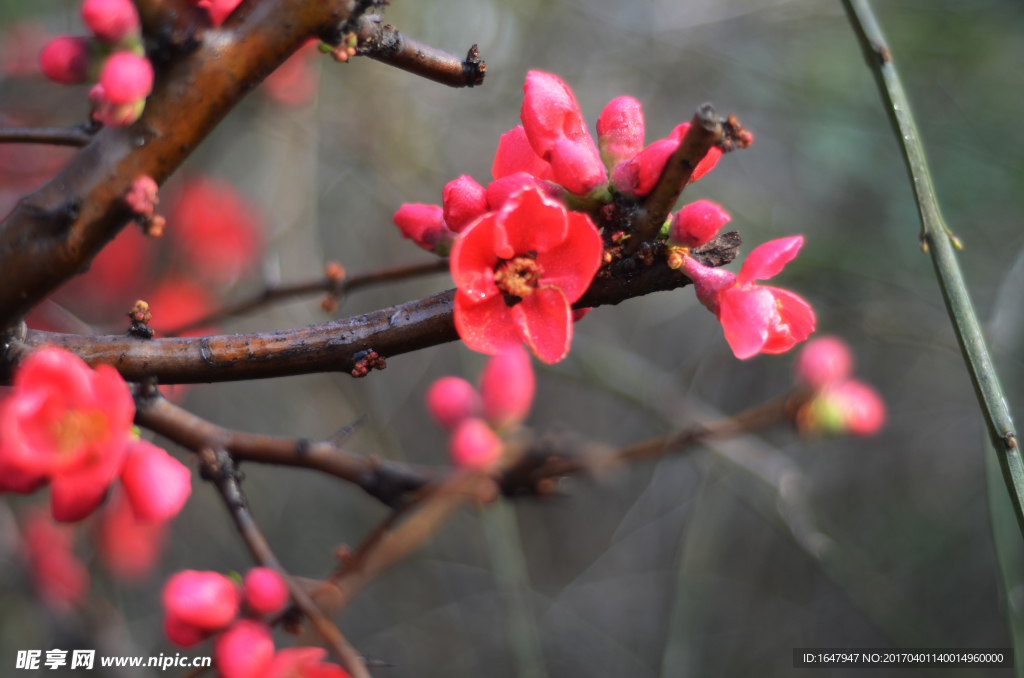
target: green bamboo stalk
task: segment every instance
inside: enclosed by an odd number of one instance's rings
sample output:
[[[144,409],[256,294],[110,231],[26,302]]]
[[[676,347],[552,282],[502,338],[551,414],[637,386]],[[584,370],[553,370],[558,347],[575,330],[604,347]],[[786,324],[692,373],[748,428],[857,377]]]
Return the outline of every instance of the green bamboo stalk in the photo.
[[[941,214],[919,134],[889,48],[867,0],[841,0],[877,83],[885,106],[902,149],[913,187],[922,227],[921,246],[930,253],[946,306],[977,396],[993,446],[996,450],[1003,476],[1021,532],[1024,534],[1024,467],[1009,410],[954,252],[960,246],[948,229]]]

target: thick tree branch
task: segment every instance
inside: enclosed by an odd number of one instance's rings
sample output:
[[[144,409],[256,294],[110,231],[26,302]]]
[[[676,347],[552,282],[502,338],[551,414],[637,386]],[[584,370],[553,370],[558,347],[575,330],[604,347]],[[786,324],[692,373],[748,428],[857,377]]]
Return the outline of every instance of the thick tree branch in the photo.
[[[93,139],[93,134],[86,126],[77,126],[73,127],[36,127],[0,128],[0,143],[40,144],[79,147],[87,145]]]
[[[382,268],[344,277],[340,279],[326,276],[318,280],[290,285],[268,287],[255,296],[209,314],[167,333],[167,336],[174,337],[196,328],[210,326],[227,318],[247,314],[281,300],[305,296],[321,292],[342,298],[349,292],[382,283],[398,281],[435,273],[447,272],[449,267],[448,259],[436,259],[430,262]]]
[[[259,563],[278,572],[285,580],[295,605],[307,618],[320,636],[326,641],[354,678],[371,678],[369,673],[358,652],[351,646],[337,627],[326,616],[301,585],[285,570],[262,533],[249,510],[246,499],[241,489],[232,457],[223,449],[204,448],[199,455],[204,476],[215,483],[227,508],[230,512],[238,530],[254,558]]]
[[[164,62],[180,51],[187,51],[199,46],[200,32],[210,27],[209,13],[190,0],[134,0],[139,13],[148,55],[158,63]]]
[[[297,329],[255,334],[210,336],[198,338],[141,339],[131,336],[85,336],[29,331],[25,341],[28,347],[56,345],[78,355],[91,365],[111,364],[132,382],[155,377],[161,384],[219,382],[333,371],[350,371],[371,350],[386,358],[458,339],[453,320],[453,290],[433,296],[355,317]],[[678,271],[669,268],[663,256],[658,256],[650,266],[633,257],[617,261],[606,277],[600,274],[576,305],[579,309],[619,303],[630,298],[689,285],[691,281]],[[706,265],[719,266],[735,259],[740,242],[738,234],[730,231],[693,252]],[[20,351],[15,347],[7,358],[16,360]]]
[[[0,328],[14,324],[37,302],[88,265],[101,248],[114,237],[132,216],[122,198],[136,178],[146,174],[161,183],[170,175],[243,96],[314,35],[329,34],[348,19],[354,0],[246,0],[221,28],[204,31],[195,50],[172,57],[158,71],[155,86],[140,120],[126,128],[101,130],[59,175],[37,192],[23,199],[0,227]]]
[[[486,64],[481,60],[476,44],[471,47],[465,60],[453,54],[419,42],[401,34],[393,25],[383,23],[378,15],[363,15],[357,23],[357,55],[363,55],[439,83],[458,88],[482,85],[486,74]]]

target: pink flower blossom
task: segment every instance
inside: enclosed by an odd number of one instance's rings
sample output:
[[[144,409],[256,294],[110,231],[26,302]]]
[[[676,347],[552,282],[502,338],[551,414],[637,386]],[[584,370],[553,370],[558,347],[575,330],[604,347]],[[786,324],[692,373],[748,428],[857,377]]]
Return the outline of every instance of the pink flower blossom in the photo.
[[[820,389],[831,383],[841,382],[849,377],[853,371],[854,359],[849,347],[841,338],[829,336],[822,336],[808,342],[796,359],[795,370],[797,381],[813,389]]]
[[[482,405],[480,396],[471,384],[464,379],[457,377],[449,376],[436,380],[428,390],[426,400],[428,410],[437,423],[450,432],[464,420],[470,417],[479,416],[482,410]]]
[[[601,157],[607,168],[611,169],[620,163],[636,156],[643,149],[644,131],[644,120],[641,105],[637,100],[627,96],[620,96],[609,102],[602,111],[597,122],[598,141]]]
[[[449,441],[449,450],[451,458],[454,464],[461,467],[482,470],[487,470],[491,468],[500,460],[502,453],[502,445],[501,441],[486,422],[477,418],[469,418],[462,421],[454,431]]]
[[[439,206],[416,203],[408,203],[402,205],[393,217],[393,221],[399,228],[404,238],[413,240],[419,247],[442,256],[447,256],[455,239],[455,234],[445,225],[443,209]]]
[[[90,63],[90,52],[87,38],[72,36],[63,36],[54,39],[48,43],[39,56],[40,66],[45,76],[52,81],[63,84],[78,84],[86,80]]]
[[[54,518],[62,522],[78,521],[92,513],[102,502],[110,485],[120,472],[131,436],[134,402],[126,383],[114,368],[102,364],[93,371],[78,357],[58,348],[46,348],[33,351],[15,373],[13,392],[0,406],[0,489],[29,493],[49,480]]]
[[[214,664],[223,678],[260,678],[273,659],[274,649],[270,628],[264,623],[247,619],[238,620],[230,629],[216,637],[213,654]]]
[[[139,17],[135,7],[131,0],[85,0],[81,7],[81,14],[84,22],[97,38],[108,43],[118,43],[131,34],[137,32],[139,25]]]
[[[490,354],[496,354],[525,341],[537,357],[548,363],[558,362],[568,353],[572,335],[571,305],[583,295],[600,266],[603,249],[601,237],[587,215],[575,212],[567,212],[563,206],[548,199],[537,189],[521,191],[499,210],[482,217],[461,234],[452,251],[451,270],[458,289],[455,300],[455,325],[460,336],[471,349]]]
[[[287,603],[290,596],[287,585],[279,573],[267,567],[257,567],[252,569],[245,575],[243,584],[246,603],[255,612],[265,614],[272,614],[281,611]]]
[[[535,391],[535,378],[529,355],[519,344],[491,358],[485,366],[480,376],[480,390],[485,418],[494,426],[501,427],[522,422],[528,414],[531,407]]]
[[[461,232],[468,225],[488,211],[487,190],[468,175],[463,175],[445,185],[442,193],[443,219],[448,229],[457,233]]]
[[[228,626],[237,616],[239,609],[239,595],[235,582],[218,572],[187,570],[176,573],[168,580],[163,590],[162,598],[168,626],[186,630],[190,627],[199,636],[218,631]]]
[[[671,221],[669,234],[670,244],[691,248],[696,248],[712,240],[723,226],[730,221],[730,215],[718,205],[706,200],[700,200],[685,206],[674,215]]]
[[[739,275],[720,269],[704,266],[691,256],[682,257],[681,268],[693,280],[698,300],[716,315],[722,324],[726,339],[737,358],[746,359],[760,353],[772,354],[785,352],[811,334],[815,325],[815,316],[809,304],[797,295],[782,289],[757,285],[753,281],[768,279],[780,272],[786,263],[795,257],[803,242],[802,235],[767,242],[753,250],[743,264]]]
[[[141,521],[152,522],[163,522],[175,517],[181,510],[191,493],[191,472],[186,466],[162,449],[144,440],[140,440],[131,445],[128,457],[121,478],[128,498],[137,518]]]

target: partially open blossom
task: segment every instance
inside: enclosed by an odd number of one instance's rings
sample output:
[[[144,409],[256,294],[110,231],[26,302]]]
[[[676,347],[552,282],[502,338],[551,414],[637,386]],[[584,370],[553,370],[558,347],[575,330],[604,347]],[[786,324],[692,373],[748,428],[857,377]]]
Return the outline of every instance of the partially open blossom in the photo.
[[[167,618],[202,632],[215,632],[228,626],[237,616],[239,608],[239,595],[235,582],[218,572],[186,570],[174,574],[167,582],[163,590],[162,599]]]
[[[495,355],[525,341],[537,357],[548,363],[558,362],[568,353],[572,335],[571,305],[583,295],[601,264],[604,242],[588,216],[582,213],[570,212],[535,189],[521,191],[498,211],[488,214],[463,232],[456,243],[451,256],[451,271],[458,289],[455,300],[455,325],[460,336],[470,349]]]
[[[73,528],[56,524],[43,510],[33,510],[22,525],[22,552],[39,595],[48,606],[58,611],[66,611],[82,600],[88,591],[90,583],[89,572],[73,552]]]
[[[213,656],[214,664],[223,678],[260,678],[273,659],[274,647],[270,629],[265,623],[247,619],[241,619],[225,632],[219,635],[215,641]]]
[[[487,186],[486,193],[489,211],[498,211],[515,195],[528,188],[533,188],[539,190],[552,199],[558,201],[564,194],[564,190],[555,184],[538,178],[525,172],[518,172],[493,181]]]
[[[538,71],[529,71],[524,88],[525,94],[520,116],[528,140],[538,156],[552,165],[552,180],[576,195],[585,195],[607,182],[607,173],[575,99],[567,85],[556,76]]]
[[[235,281],[260,258],[263,246],[263,231],[261,217],[230,182],[203,178],[195,178],[188,181],[175,202],[168,217],[168,227],[174,235],[173,245],[184,258],[187,266],[204,279],[219,284],[229,284]]]
[[[451,431],[464,420],[470,417],[479,416],[482,410],[482,405],[480,395],[472,385],[464,379],[457,377],[449,376],[436,380],[427,391],[426,400],[428,410],[437,423],[447,430]]]
[[[422,248],[445,257],[451,250],[456,235],[445,225],[443,209],[439,206],[416,203],[407,203],[402,205],[393,217],[393,221],[399,228],[404,238],[411,239]]]
[[[259,678],[350,678],[350,674],[337,664],[322,661],[326,656],[327,652],[323,648],[315,647],[296,647],[280,650],[276,654]]]
[[[469,418],[462,421],[453,433],[449,441],[449,452],[454,464],[461,467],[485,470],[492,468],[500,459],[502,454],[502,442],[487,423],[477,418]]]
[[[637,100],[627,96],[620,96],[609,102],[602,111],[597,122],[598,143],[602,160],[609,170],[624,161],[634,157],[643,149],[644,133],[644,120],[641,105]]]
[[[158,188],[156,181],[146,175],[142,175],[135,180],[125,196],[125,201],[135,214],[144,217],[153,217],[155,206],[159,201],[157,196]]]
[[[207,10],[209,14],[211,22],[213,26],[220,26],[241,2],[243,0],[192,0],[194,4]]]
[[[501,136],[492,166],[492,173],[493,179],[498,180],[511,175],[522,172],[540,179],[551,179],[551,167],[549,163],[537,155],[530,143],[523,126],[519,125]]]
[[[463,175],[447,183],[442,191],[443,219],[447,227],[454,232],[459,233],[474,220],[488,211],[487,190],[468,175]]]
[[[876,390],[867,384],[854,379],[850,379],[827,385],[810,401],[802,407],[797,416],[797,425],[803,432],[833,434],[851,434],[865,436],[874,435],[882,429],[886,420],[886,408],[883,400]]]
[[[58,348],[42,348],[30,354],[15,373],[13,392],[0,406],[0,490],[30,492],[49,480],[54,519],[63,522],[77,521],[92,513],[103,500],[110,485],[120,472],[131,437],[131,427],[135,409],[133,399],[125,381],[114,368],[103,364],[92,370],[77,356]]]
[[[719,206],[707,200],[700,200],[682,207],[672,218],[669,232],[670,244],[691,248],[696,248],[712,240],[723,226],[730,220],[730,216]]]
[[[841,382],[852,374],[854,361],[848,345],[838,337],[825,336],[810,340],[797,357],[795,365],[796,380],[812,389],[820,389],[831,383]]]
[[[483,402],[483,410],[485,418],[494,425],[500,427],[523,421],[531,408],[535,390],[535,379],[529,355],[519,344],[500,353],[489,360],[480,375],[480,391]]]
[[[191,472],[186,466],[162,449],[144,440],[139,440],[131,445],[121,478],[128,498],[137,518],[142,521],[161,522],[173,518],[180,512],[191,493]]]
[[[744,262],[738,276],[724,270],[705,266],[689,255],[682,257],[681,266],[684,273],[693,280],[698,300],[716,315],[722,324],[726,339],[737,358],[746,359],[760,353],[772,354],[785,352],[811,334],[815,325],[815,316],[809,304],[797,295],[779,288],[757,285],[753,281],[767,279],[779,273],[787,262],[795,257],[803,242],[802,235],[767,242],[753,250]]]
[[[116,491],[99,512],[96,530],[96,550],[103,565],[114,578],[130,583],[141,583],[149,576],[158,562],[167,536],[168,522],[145,522],[139,520],[123,491]]]
[[[90,52],[87,38],[82,37],[70,36],[62,36],[50,41],[39,55],[40,66],[45,76],[55,82],[65,84],[78,84],[86,80],[90,64]]]
[[[141,99],[145,99],[151,92],[153,83],[153,70],[149,60],[132,52],[122,51],[114,54],[107,59],[100,74],[99,82],[103,87],[106,99],[115,107],[134,103]]]
[[[245,575],[243,583],[246,603],[255,612],[266,614],[273,614],[284,608],[288,601],[290,596],[287,585],[279,573],[270,568],[264,567],[257,567],[252,569]]]
[[[106,42],[113,43],[119,42],[138,30],[139,24],[139,17],[132,0],[85,0],[81,7],[81,13],[84,23],[97,38]]]

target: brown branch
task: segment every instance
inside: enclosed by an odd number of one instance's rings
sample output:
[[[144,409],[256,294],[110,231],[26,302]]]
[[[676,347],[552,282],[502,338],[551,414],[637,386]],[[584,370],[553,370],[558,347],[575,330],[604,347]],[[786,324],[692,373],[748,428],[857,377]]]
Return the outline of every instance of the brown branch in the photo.
[[[329,620],[305,590],[282,566],[263,535],[249,510],[246,499],[241,489],[233,461],[228,452],[222,449],[215,450],[207,447],[199,455],[204,476],[215,483],[225,504],[230,512],[238,530],[254,558],[259,563],[278,572],[285,580],[294,603],[328,644],[354,678],[371,678],[369,673],[359,654],[351,645],[333,622]]]
[[[44,144],[49,145],[80,147],[87,145],[93,139],[93,133],[87,126],[76,126],[74,127],[36,127],[0,128],[0,143]]]
[[[458,339],[453,320],[453,290],[367,314],[308,327],[268,333],[143,340],[132,336],[86,336],[29,331],[25,341],[30,348],[53,344],[74,353],[91,365],[111,364],[132,382],[154,377],[163,384],[216,382],[334,371],[352,371],[356,362],[371,350],[386,358]],[[633,257],[617,261],[606,277],[600,274],[576,305],[577,309],[617,303],[654,292],[674,289],[690,284],[690,280],[669,266],[661,255],[649,267]],[[695,256],[707,265],[719,266],[735,259],[740,242],[739,235],[732,231],[693,251]],[[16,360],[21,353],[16,346],[8,354],[8,360]]]
[[[210,27],[209,13],[195,4],[192,0],[134,0],[138,11],[147,48],[147,55],[157,63],[161,63],[171,58],[177,52],[191,50],[198,46],[201,36],[201,32]]]
[[[221,28],[204,31],[195,50],[173,56],[158,70],[155,86],[140,120],[125,128],[105,128],[47,185],[24,199],[0,225],[0,328],[14,325],[35,304],[74,275],[84,270],[93,257],[127,224],[132,214],[122,198],[138,175],[147,175],[162,183],[225,116],[250,91],[313,35],[329,34],[349,17],[353,0],[246,0]],[[167,0],[168,6],[183,7],[181,0]]]
[[[357,55],[364,55],[433,81],[456,88],[482,85],[486,74],[486,65],[480,58],[477,46],[473,44],[464,60],[453,54],[419,42],[401,34],[394,26],[382,23],[380,17],[375,15],[363,15],[356,24]]]
[[[398,281],[435,273],[448,272],[449,264],[447,259],[437,259],[431,262],[383,268],[345,277],[340,280],[326,276],[318,280],[290,285],[274,286],[268,287],[255,296],[209,314],[166,333],[170,337],[174,337],[194,329],[219,323],[225,319],[249,313],[281,300],[305,296],[322,292],[341,298],[350,292],[381,283]],[[160,309],[153,309],[158,313]]]

